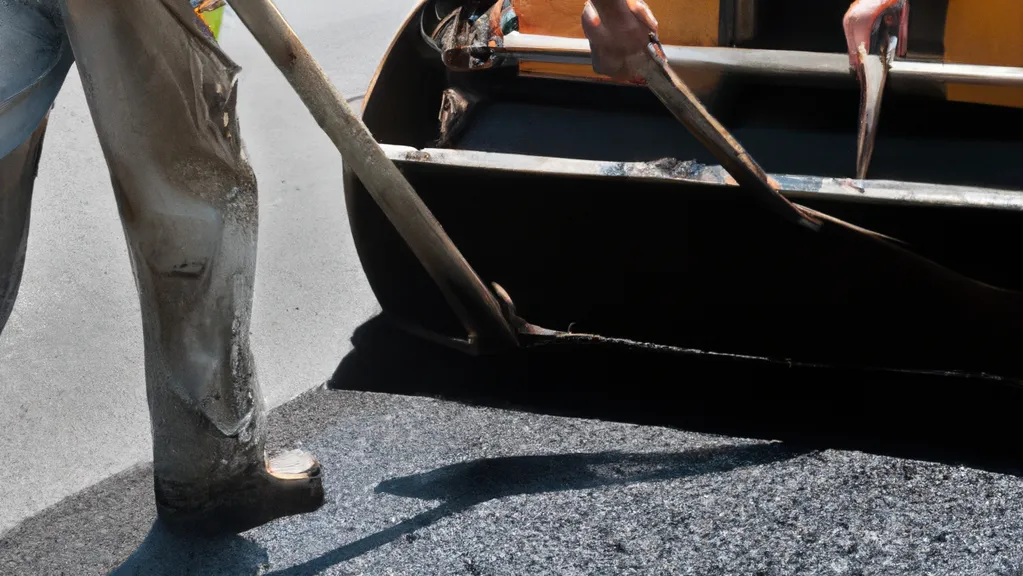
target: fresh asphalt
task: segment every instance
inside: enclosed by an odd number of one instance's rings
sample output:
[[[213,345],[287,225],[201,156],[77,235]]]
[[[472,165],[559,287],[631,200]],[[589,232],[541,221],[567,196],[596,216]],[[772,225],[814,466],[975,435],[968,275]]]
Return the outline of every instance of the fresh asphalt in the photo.
[[[362,392],[314,390],[278,410],[270,420],[276,444],[301,445],[317,454],[325,468],[327,503],[315,514],[276,521],[238,537],[199,541],[172,537],[155,524],[150,466],[139,465],[78,493],[25,522],[0,539],[0,573],[7,575],[177,574],[216,575],[575,575],[664,574],[853,575],[1018,575],[1023,568],[1023,478],[961,467],[834,450],[815,451],[774,443],[692,433],[669,429],[468,406],[430,399]]]

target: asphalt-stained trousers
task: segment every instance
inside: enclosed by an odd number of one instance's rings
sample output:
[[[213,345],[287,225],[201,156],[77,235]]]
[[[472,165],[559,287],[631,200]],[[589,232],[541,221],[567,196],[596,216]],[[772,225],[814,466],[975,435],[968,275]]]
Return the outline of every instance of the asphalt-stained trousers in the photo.
[[[0,6],[0,331],[8,318],[18,290],[27,242],[31,196],[49,111],[71,64],[76,62],[109,172],[129,252],[142,311],[147,394],[152,425],[156,498],[162,512],[202,515],[215,505],[245,509],[245,498],[265,499],[274,488],[264,456],[265,412],[249,341],[258,227],[257,182],[243,150],[236,110],[238,68],[200,25],[186,0],[51,0],[16,0]],[[260,503],[264,510],[241,512],[244,527],[292,512],[272,509],[277,505],[299,512],[317,507],[322,497],[318,466],[308,459],[305,484],[270,503]]]

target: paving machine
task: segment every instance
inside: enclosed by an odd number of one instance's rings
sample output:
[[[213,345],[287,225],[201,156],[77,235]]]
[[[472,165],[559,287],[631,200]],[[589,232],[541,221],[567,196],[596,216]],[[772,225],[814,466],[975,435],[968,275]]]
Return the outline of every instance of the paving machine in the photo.
[[[269,0],[232,1],[232,5],[345,158],[345,192],[352,232],[366,275],[387,316],[414,334],[475,355],[541,346],[593,343],[664,352],[698,361],[794,373],[852,373],[993,382],[1017,387],[1023,366],[1016,351],[1023,337],[1023,277],[1016,263],[1023,203],[1018,126],[1023,126],[1023,44],[1004,23],[1021,15],[1016,3],[991,1],[982,8],[951,0],[911,11],[907,56],[895,57],[896,37],[877,33],[860,83],[847,62],[840,23],[846,2],[770,2],[754,0],[688,0],[651,2],[661,26],[641,67],[645,82],[624,85],[593,74],[575,0],[425,0],[416,6],[393,40],[367,92],[359,120]]]
[[[746,362],[1016,381],[1023,373],[1023,275],[1014,260],[1023,244],[1023,166],[1015,161],[1023,150],[1017,127],[1023,124],[1023,40],[1003,23],[1023,14],[1017,2],[988,2],[978,15],[956,0],[913,7],[907,57],[881,56],[885,81],[876,95],[859,89],[844,49],[840,17],[848,2],[771,2],[752,0],[651,0],[666,62],[768,174],[786,200],[821,224],[815,228],[795,225],[766,209],[646,87],[612,82],[593,73],[579,21],[581,3],[567,0],[429,1],[418,4],[389,47],[363,103],[363,122],[494,297],[458,292],[429,272],[347,163],[345,189],[352,232],[370,283],[386,313],[412,332],[472,353],[568,341],[601,341]],[[872,142],[869,177],[856,173],[864,131]],[[863,108],[881,120],[863,130]]]

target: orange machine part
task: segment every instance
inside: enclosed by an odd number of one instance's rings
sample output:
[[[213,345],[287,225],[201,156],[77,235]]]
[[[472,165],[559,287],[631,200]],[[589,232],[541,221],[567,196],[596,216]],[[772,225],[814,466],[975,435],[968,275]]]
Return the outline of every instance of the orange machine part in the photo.
[[[663,44],[698,46],[718,46],[720,0],[645,0],[658,19],[659,37]],[[518,17],[518,30],[525,34],[545,35],[572,38],[585,38],[580,22],[584,4],[584,0],[513,0],[512,5]],[[574,78],[605,79],[595,74],[589,66],[579,66],[543,63],[521,63],[520,72],[524,74]]]
[[[982,65],[1023,66],[1023,0],[949,0],[945,31],[945,61],[950,62]],[[949,84],[946,92],[948,100],[955,101],[1017,107],[1023,107],[1023,89],[1019,88]]]

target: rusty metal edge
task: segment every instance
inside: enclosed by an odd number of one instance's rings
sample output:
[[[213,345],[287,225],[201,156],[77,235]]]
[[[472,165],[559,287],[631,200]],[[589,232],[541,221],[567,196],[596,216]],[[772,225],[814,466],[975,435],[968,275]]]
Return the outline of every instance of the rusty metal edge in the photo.
[[[524,331],[519,333],[523,348],[535,348],[543,346],[568,343],[589,344],[603,344],[685,356],[720,359],[741,362],[748,362],[785,367],[793,369],[814,369],[839,370],[948,378],[978,380],[1018,387],[1023,386],[1023,380],[988,373],[945,370],[912,369],[856,365],[851,366],[798,361],[788,358],[778,358],[709,351],[591,334],[552,331],[542,334],[537,334]]]

